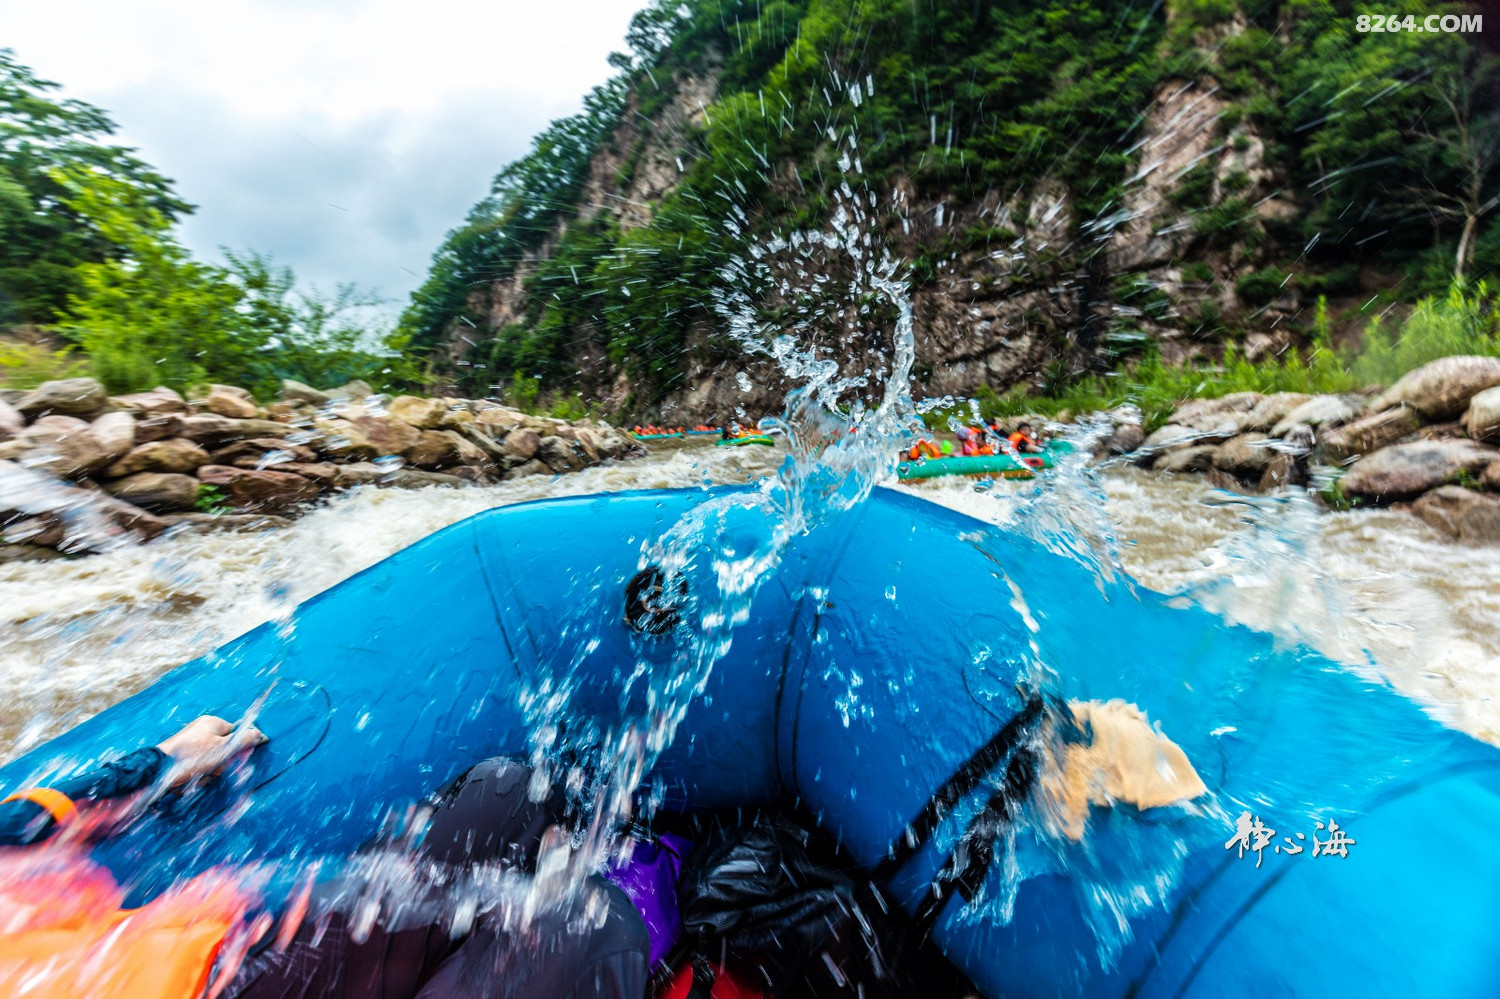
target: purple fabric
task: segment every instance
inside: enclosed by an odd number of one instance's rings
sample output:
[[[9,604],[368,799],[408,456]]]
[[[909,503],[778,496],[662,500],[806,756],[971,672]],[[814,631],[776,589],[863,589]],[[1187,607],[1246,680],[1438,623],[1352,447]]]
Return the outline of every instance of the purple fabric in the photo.
[[[650,940],[650,961],[653,968],[667,955],[681,934],[681,923],[676,894],[677,883],[683,859],[695,846],[687,839],[665,832],[654,842],[642,841],[636,843],[629,861],[614,865],[604,876],[626,894],[639,912],[647,928]]]

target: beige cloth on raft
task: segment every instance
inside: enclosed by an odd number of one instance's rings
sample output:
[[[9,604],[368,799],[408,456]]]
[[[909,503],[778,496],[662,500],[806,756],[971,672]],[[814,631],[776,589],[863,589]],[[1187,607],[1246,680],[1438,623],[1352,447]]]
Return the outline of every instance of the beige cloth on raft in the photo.
[[[1117,699],[1108,701],[1068,701],[1068,705],[1081,729],[1094,733],[1091,743],[1062,743],[1059,760],[1057,752],[1046,753],[1038,782],[1045,809],[1070,839],[1082,839],[1092,805],[1109,807],[1124,801],[1142,810],[1186,802],[1208,791],[1182,749],[1152,726],[1145,714],[1136,705]]]

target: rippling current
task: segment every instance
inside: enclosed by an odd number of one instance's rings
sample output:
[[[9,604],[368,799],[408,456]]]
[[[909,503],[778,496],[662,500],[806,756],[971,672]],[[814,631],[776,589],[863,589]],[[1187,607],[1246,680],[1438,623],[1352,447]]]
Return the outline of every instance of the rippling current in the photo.
[[[1413,517],[1395,511],[1327,514],[1304,499],[1240,498],[1211,489],[1195,478],[1158,476],[1128,468],[987,487],[957,478],[910,486],[917,495],[987,521],[1044,535],[1052,544],[1092,549],[1147,587],[1200,603],[1233,621],[1307,644],[1342,662],[1372,665],[1442,721],[1500,744],[1500,549],[1463,547],[1446,542]],[[444,526],[486,509],[552,496],[754,481],[771,473],[785,454],[783,448],[720,448],[689,441],[655,444],[647,457],[553,478],[535,477],[492,487],[409,491],[362,489],[332,500],[285,529],[254,534],[184,535],[74,561],[0,566],[0,668],[8,695],[0,709],[0,758],[9,759],[145,686],[167,670],[265,621],[288,615],[298,603]]]

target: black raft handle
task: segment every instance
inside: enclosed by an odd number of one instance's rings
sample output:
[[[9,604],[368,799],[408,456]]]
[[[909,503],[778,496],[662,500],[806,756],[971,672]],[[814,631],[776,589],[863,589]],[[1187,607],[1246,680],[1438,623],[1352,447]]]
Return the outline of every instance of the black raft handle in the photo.
[[[1045,705],[1042,697],[1033,697],[1000,731],[970,756],[931,796],[920,812],[909,823],[872,874],[877,882],[888,883],[926,844],[946,815],[964,798],[980,787],[988,774],[1009,757],[1002,784],[969,823],[968,828],[930,885],[919,906],[914,920],[920,937],[929,936],[954,892],[970,900],[976,892],[993,858],[995,840],[1004,832],[1035,782],[1039,763],[1035,752],[1023,744],[1041,722]]]
[[[640,571],[627,583],[625,591],[624,622],[632,630],[654,635],[662,634],[674,628],[680,621],[678,606],[680,599],[686,596],[686,582],[679,579],[676,588],[676,600],[667,596],[666,577],[660,566],[652,565]]]

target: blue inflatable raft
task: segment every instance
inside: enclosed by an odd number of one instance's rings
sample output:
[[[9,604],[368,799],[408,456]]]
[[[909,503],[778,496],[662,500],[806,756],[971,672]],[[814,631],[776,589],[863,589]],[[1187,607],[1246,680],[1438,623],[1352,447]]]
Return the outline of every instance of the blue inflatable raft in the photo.
[[[1066,698],[1122,698],[1138,705],[1188,754],[1212,792],[1206,804],[1162,809],[1096,808],[1085,840],[1076,844],[1017,831],[1001,840],[977,898],[948,905],[934,933],[945,952],[991,997],[1480,996],[1500,991],[1494,956],[1500,952],[1500,751],[1444,728],[1378,681],[1122,582],[1101,584],[1090,570],[1029,541],[904,494],[878,490],[868,501],[789,543],[650,777],[670,807],[715,807],[796,799],[822,819],[861,862],[875,868],[937,787],[1027,703],[1015,682],[1045,666]],[[713,556],[746,559],[768,546],[773,526],[745,492],[671,490],[552,500],[487,512],[438,533],[304,603],[290,622],[269,623],[170,673],[152,686],[0,770],[0,793],[160,739],[200,712],[237,716],[277,683],[260,717],[271,737],[240,777],[154,814],[95,852],[143,897],[217,862],[344,855],[379,832],[383,818],[484,757],[527,749],[529,724],[522,692],[565,674],[577,679],[569,719],[603,730],[643,711],[645,692],[692,635],[687,625],[653,634],[625,622],[625,590],[642,569],[642,550],[705,501],[724,505],[683,574],[689,588],[712,593]],[[891,888],[915,908],[963,824],[992,789],[982,785],[957,804]],[[1252,811],[1285,851],[1226,849],[1242,813]],[[1333,820],[1353,842],[1344,855],[1311,852]],[[233,802],[235,821],[214,821]]]

